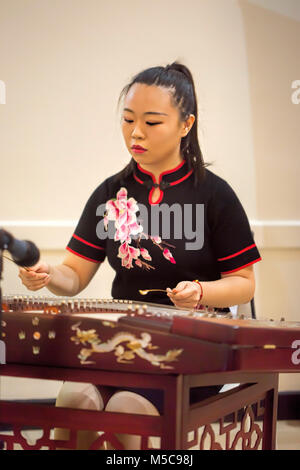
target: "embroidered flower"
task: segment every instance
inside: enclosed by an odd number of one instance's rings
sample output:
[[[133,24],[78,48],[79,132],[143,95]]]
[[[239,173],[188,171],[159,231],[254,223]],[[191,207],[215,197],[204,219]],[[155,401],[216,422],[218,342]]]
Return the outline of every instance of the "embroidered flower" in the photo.
[[[176,262],[172,254],[168,249],[164,249],[163,252],[163,256],[167,259],[173,264],[176,264]]]
[[[128,269],[132,268],[133,267],[132,262],[133,259],[138,259],[138,258],[140,254],[140,250],[129,245],[129,244],[125,242],[119,247],[118,256],[118,257],[122,259],[122,266],[127,268]]]
[[[150,239],[156,244],[161,244],[162,242],[161,238],[158,236],[151,236]]]
[[[141,248],[140,251],[141,254],[144,259],[151,261],[152,259],[147,249],[143,248]]]
[[[158,236],[150,236],[144,233],[142,225],[137,220],[136,214],[139,210],[138,204],[134,198],[127,199],[127,189],[123,187],[118,191],[116,199],[107,200],[106,207],[107,212],[104,217],[104,226],[107,231],[109,221],[115,221],[115,230],[114,241],[121,241],[117,256],[121,259],[122,266],[128,269],[133,268],[133,259],[136,266],[149,270],[155,268],[148,263],[140,259],[140,255],[145,260],[152,261],[152,258],[148,250],[140,246],[141,240],[144,236],[147,240],[150,238],[154,245],[158,246],[161,250],[164,257],[173,264],[177,264],[171,252],[167,249],[162,247],[163,244],[171,247]],[[131,247],[132,237],[134,237],[138,248]]]
[[[121,188],[117,194],[117,198],[113,200],[109,200],[106,204],[107,213],[104,219],[104,225],[107,230],[108,222],[110,220],[114,220],[116,229],[114,240],[129,243],[131,243],[131,235],[133,236],[138,234],[142,232],[143,228],[139,223],[138,225],[136,218],[136,214],[139,210],[138,206],[134,198],[127,199],[127,192],[126,188]]]

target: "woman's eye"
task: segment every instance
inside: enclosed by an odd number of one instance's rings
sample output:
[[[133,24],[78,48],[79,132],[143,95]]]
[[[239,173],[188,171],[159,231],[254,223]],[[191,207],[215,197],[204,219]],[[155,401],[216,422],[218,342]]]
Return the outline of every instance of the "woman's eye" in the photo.
[[[146,124],[150,126],[154,126],[162,123],[160,122],[152,122],[146,121]],[[124,117],[124,121],[127,123],[133,123],[133,120],[125,118]]]

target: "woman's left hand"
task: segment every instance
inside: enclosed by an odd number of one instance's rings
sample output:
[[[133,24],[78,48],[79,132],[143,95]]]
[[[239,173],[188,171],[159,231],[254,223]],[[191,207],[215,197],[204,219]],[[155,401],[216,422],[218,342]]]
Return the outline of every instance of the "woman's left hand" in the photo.
[[[167,294],[176,307],[187,309],[194,309],[197,305],[200,298],[201,292],[200,286],[196,283],[192,281],[180,281],[174,289],[167,288]]]

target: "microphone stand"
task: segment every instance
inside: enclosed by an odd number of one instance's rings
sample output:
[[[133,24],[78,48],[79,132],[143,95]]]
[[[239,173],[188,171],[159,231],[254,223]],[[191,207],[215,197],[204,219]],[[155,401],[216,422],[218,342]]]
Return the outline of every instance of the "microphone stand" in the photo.
[[[5,362],[5,344],[2,340],[2,296],[1,283],[2,279],[3,263],[3,248],[4,247],[0,246],[0,400],[1,398],[1,365],[6,363]],[[0,450],[4,450],[4,442],[0,440]],[[3,358],[2,356],[3,353]]]
[[[1,243],[0,248],[0,366],[1,368],[1,364],[5,364],[5,344],[2,340],[2,290],[1,286],[3,267],[3,247]]]

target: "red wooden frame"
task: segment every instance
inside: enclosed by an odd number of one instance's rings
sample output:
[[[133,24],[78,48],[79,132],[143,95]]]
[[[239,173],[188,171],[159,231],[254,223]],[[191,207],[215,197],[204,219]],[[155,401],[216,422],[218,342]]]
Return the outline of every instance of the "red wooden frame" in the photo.
[[[165,395],[163,415],[153,416],[62,408],[46,405],[0,401],[0,424],[10,424],[14,433],[0,433],[0,438],[6,449],[13,449],[17,444],[24,449],[34,449],[47,448],[51,450],[76,447],[76,433],[80,430],[92,430],[103,432],[90,448],[102,448],[104,441],[109,442],[116,449],[123,449],[122,445],[114,435],[118,433],[141,435],[141,449],[148,449],[148,436],[160,436],[160,448],[167,450],[202,449],[206,448],[215,449],[275,449],[278,384],[278,374],[257,372],[231,372],[205,373],[196,375],[174,374],[169,375],[59,368],[8,364],[0,367],[1,375],[52,380],[65,380],[91,383],[97,385],[106,385],[118,387],[137,387],[162,389]],[[227,383],[240,383],[239,387],[224,393],[220,393],[213,397],[193,405],[189,405],[189,390],[193,387],[224,384]],[[43,436],[33,445],[28,444],[21,433],[22,428],[29,425],[44,429]],[[50,435],[50,430],[56,427],[67,428],[71,430],[69,441],[55,441]],[[241,421],[238,420],[238,412],[243,415]]]

